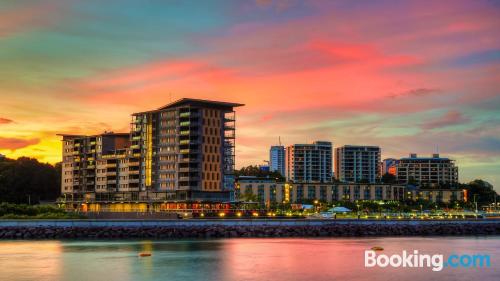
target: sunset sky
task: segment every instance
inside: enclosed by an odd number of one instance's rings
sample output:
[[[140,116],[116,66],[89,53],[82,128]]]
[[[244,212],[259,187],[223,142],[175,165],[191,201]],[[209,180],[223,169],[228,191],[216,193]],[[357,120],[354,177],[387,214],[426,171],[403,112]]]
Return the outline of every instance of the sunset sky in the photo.
[[[427,156],[439,150],[440,154],[457,160],[462,183],[480,177],[500,188],[500,1],[265,1],[83,1],[58,0],[54,1],[0,1],[0,153],[10,157],[29,156],[53,163],[61,160],[61,143],[57,133],[93,134],[105,131],[129,132],[130,113],[156,108],[182,97],[199,98],[244,103],[244,107],[237,109],[237,166],[262,163],[268,156],[269,146],[277,143],[279,135],[284,145],[321,140],[333,141],[334,145],[361,144],[381,146],[383,157],[403,157],[412,152]]]

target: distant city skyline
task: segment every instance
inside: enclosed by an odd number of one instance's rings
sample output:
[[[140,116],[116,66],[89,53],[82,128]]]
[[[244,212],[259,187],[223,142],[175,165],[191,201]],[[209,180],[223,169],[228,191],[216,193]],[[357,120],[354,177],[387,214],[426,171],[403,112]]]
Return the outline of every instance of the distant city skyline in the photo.
[[[382,147],[382,158],[400,158],[412,153],[427,155],[438,152],[457,161],[461,183],[480,178],[490,182],[500,191],[500,98],[498,90],[500,66],[500,4],[494,1],[324,1],[180,1],[173,4],[162,1],[139,2],[135,1],[8,1],[0,4],[0,153],[12,158],[27,156],[52,163],[60,162],[62,146],[58,134],[98,134],[104,131],[125,132],[130,131],[130,113],[148,110],[184,97],[226,101],[247,104],[237,114],[236,167],[260,164],[269,157],[269,148],[280,136],[284,145],[320,140],[332,141],[335,148],[344,145],[372,145]]]

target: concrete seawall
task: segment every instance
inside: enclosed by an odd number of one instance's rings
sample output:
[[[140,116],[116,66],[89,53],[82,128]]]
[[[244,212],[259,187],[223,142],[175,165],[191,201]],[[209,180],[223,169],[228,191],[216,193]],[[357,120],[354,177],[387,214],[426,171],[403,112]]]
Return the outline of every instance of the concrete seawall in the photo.
[[[230,219],[214,220],[205,220],[0,220],[0,239],[117,239],[138,238],[161,239],[198,238],[249,237],[333,237],[378,236],[410,236],[441,235],[500,235],[500,220],[434,220],[430,221],[410,220],[313,220],[273,219],[234,220]]]

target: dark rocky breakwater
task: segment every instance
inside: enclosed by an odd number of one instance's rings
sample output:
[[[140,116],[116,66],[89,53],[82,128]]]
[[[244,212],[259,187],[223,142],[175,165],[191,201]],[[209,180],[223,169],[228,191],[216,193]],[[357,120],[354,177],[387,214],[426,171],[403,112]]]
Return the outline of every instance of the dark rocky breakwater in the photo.
[[[155,239],[216,238],[257,237],[359,237],[382,236],[431,236],[500,235],[500,221],[484,223],[464,222],[448,222],[444,223],[434,222],[412,222],[384,223],[376,221],[372,223],[328,223],[313,225],[228,225],[214,223],[209,225],[205,224],[199,225],[195,223],[185,226],[4,226],[0,226],[0,239],[136,239],[140,238]]]

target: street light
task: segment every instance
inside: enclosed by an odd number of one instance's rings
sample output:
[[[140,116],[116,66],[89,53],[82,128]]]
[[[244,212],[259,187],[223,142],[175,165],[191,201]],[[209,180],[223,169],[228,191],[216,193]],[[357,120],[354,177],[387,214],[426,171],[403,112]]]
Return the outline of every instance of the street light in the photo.
[[[358,202],[356,203],[357,209],[357,216],[359,220],[360,218],[359,207],[360,207],[359,203]]]

